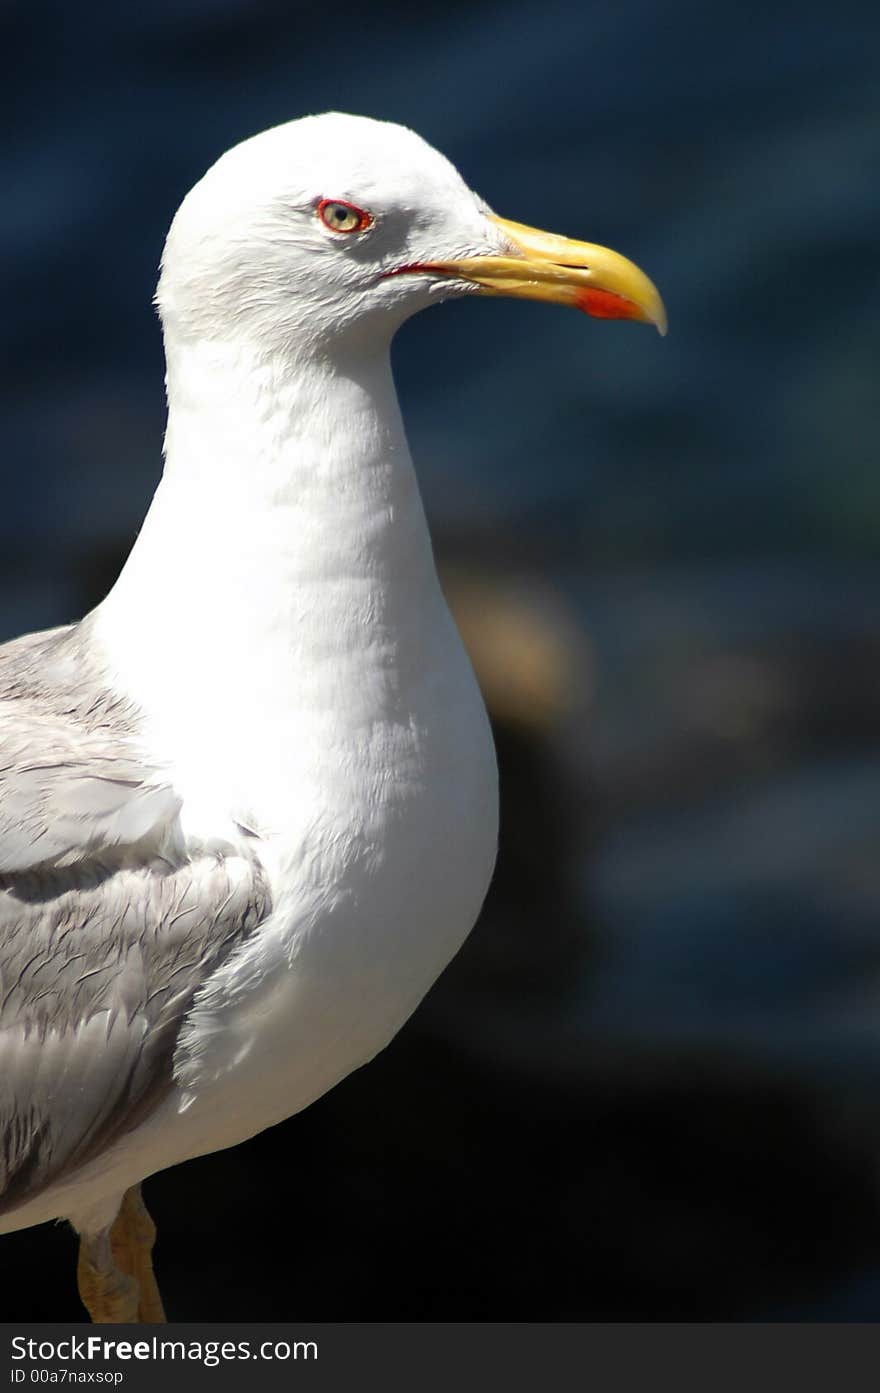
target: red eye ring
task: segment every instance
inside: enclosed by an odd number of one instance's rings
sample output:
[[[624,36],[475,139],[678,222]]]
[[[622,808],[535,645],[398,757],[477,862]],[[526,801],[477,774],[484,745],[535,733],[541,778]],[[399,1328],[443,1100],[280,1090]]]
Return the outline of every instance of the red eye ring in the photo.
[[[333,233],[346,234],[366,231],[372,224],[374,220],[370,214],[353,204],[341,199],[323,198],[317,204],[316,211],[323,224]]]

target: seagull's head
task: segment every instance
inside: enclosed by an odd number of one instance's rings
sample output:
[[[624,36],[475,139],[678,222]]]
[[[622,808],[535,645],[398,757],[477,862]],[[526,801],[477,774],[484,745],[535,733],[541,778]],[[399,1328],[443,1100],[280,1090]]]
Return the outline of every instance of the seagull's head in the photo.
[[[437,300],[472,294],[505,295],[568,304],[597,317],[647,321],[665,333],[665,311],[656,287],[634,263],[606,248],[500,219],[465,183],[453,165],[415,133],[399,125],[338,113],[327,113],[290,122],[248,139],[223,155],[185,198],[173,222],[166,245],[157,300],[166,329],[186,338],[243,338],[264,346],[323,351],[368,332],[373,342],[387,338],[413,313]]]

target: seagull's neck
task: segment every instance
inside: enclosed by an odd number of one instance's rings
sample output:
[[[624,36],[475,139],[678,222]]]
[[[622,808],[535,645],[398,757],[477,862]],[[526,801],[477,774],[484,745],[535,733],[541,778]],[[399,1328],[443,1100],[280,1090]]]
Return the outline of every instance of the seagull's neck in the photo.
[[[333,361],[264,359],[246,348],[199,344],[170,348],[168,362],[169,413],[165,472],[135,546],[115,586],[96,614],[97,631],[112,655],[119,655],[129,685],[155,705],[179,700],[187,683],[195,690],[210,685],[231,708],[259,708],[261,685],[290,690],[309,672],[311,681],[336,680],[340,658],[370,649],[393,667],[396,649],[417,641],[426,606],[438,603],[437,583],[424,515],[394,391],[387,348]]]

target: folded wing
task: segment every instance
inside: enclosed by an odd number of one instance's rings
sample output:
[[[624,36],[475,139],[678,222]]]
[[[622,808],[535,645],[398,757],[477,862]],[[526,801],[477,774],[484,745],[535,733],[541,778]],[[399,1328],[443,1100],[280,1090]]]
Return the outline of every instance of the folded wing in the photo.
[[[162,772],[144,762],[137,749],[138,715],[115,700],[90,649],[88,628],[81,626],[15,641],[0,648],[0,1213],[15,1207],[94,1157],[148,1115],[171,1085],[171,1061],[179,1030],[197,990],[270,913],[270,892],[260,862],[244,838],[238,847],[186,848],[178,822],[180,799]]]

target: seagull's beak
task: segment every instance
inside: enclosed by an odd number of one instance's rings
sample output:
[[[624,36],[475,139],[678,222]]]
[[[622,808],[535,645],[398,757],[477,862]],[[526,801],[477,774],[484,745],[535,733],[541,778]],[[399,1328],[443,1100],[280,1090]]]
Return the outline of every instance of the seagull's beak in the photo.
[[[637,320],[654,324],[663,336],[667,323],[664,305],[655,285],[632,261],[605,247],[566,238],[487,214],[519,252],[509,256],[491,255],[430,264],[435,269],[479,285],[486,293],[547,301],[574,306],[597,318]]]

